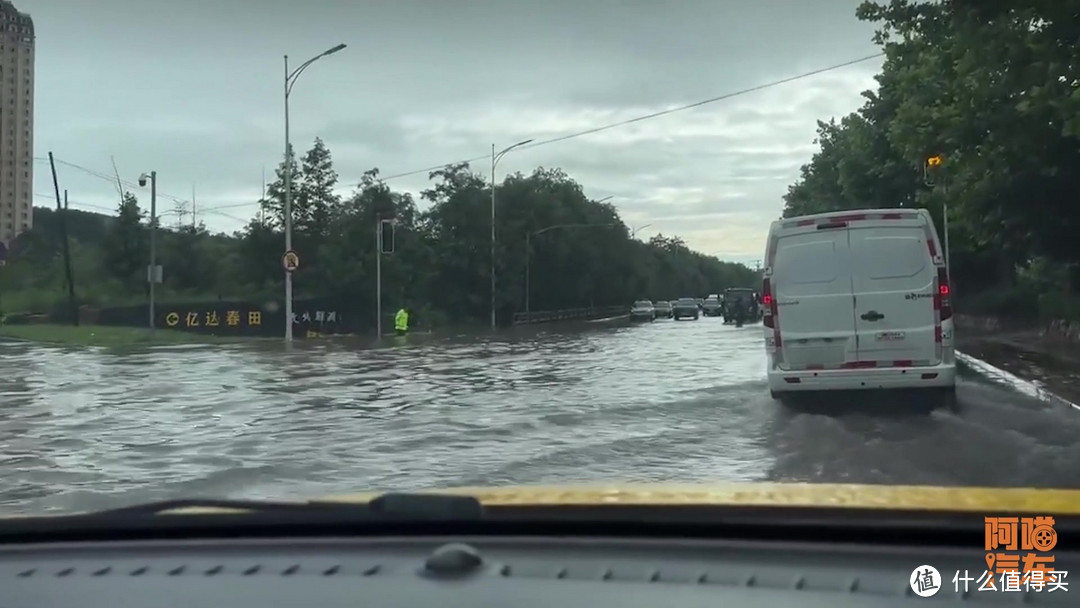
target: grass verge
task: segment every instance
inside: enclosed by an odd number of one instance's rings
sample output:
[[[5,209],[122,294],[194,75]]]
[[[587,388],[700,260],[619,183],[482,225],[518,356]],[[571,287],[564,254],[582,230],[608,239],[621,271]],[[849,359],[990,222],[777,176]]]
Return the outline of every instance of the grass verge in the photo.
[[[119,346],[142,345],[187,344],[237,342],[238,338],[197,334],[165,329],[159,329],[152,331],[147,328],[121,327],[93,325],[76,326],[47,324],[28,324],[26,325],[8,325],[0,326],[0,339],[4,338],[58,345],[91,346]]]

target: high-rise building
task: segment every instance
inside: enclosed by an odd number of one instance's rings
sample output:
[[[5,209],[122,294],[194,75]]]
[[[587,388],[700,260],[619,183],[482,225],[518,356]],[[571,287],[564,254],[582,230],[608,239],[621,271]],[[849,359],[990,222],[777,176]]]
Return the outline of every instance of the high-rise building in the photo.
[[[20,233],[32,227],[33,174],[34,54],[35,35],[32,19],[28,14],[20,13],[9,0],[0,0],[0,241],[7,245]]]

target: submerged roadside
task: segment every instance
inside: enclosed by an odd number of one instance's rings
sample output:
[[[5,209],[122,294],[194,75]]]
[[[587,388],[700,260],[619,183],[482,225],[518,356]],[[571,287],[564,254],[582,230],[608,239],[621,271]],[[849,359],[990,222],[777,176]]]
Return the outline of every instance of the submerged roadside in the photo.
[[[176,330],[92,325],[68,325],[35,323],[23,325],[0,325],[0,341],[29,342],[50,345],[77,346],[121,346],[218,343],[235,342],[244,339],[250,340],[253,338],[236,338],[190,333]]]
[[[1051,392],[1074,403],[1080,403],[1080,344],[1043,328],[1038,327],[1013,325],[996,320],[967,318],[958,320],[957,343],[958,350],[1026,380],[1041,385]]]

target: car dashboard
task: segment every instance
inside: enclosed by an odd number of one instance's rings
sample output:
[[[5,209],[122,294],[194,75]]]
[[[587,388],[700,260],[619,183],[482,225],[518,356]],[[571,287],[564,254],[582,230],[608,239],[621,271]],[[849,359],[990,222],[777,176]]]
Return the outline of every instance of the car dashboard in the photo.
[[[254,607],[258,606],[440,608],[491,606],[553,607],[564,608],[614,606],[622,608],[741,607],[753,608],[917,606],[929,601],[963,601],[967,606],[1022,602],[1037,606],[1077,605],[1071,591],[979,591],[973,581],[967,593],[954,591],[953,575],[958,571],[977,579],[985,567],[982,545],[966,548],[880,543],[834,543],[717,539],[486,535],[177,539],[0,544],[0,604],[6,608],[171,607]],[[941,574],[941,590],[929,599],[914,594],[909,582],[915,567],[932,564]],[[1056,566],[1060,571],[1077,562],[1077,554],[1058,551]]]

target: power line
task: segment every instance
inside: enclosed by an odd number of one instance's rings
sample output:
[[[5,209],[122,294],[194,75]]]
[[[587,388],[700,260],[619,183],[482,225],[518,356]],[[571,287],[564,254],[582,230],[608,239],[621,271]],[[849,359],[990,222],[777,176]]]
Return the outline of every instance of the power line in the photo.
[[[75,169],[113,184],[116,182],[115,176],[110,176],[98,171],[54,157],[55,162]],[[210,213],[214,214],[243,223],[250,221],[219,211],[217,207],[201,208],[199,213]],[[175,203],[189,204],[192,201],[175,196],[160,192],[157,192],[158,198],[169,200]],[[133,190],[138,186],[135,183],[121,179],[122,184]],[[48,162],[48,158],[34,157],[34,160],[40,162]],[[174,211],[160,213],[159,215],[170,215]],[[227,208],[240,205],[230,205],[222,208]],[[248,205],[251,203],[246,203],[243,205]]]
[[[78,170],[113,184],[115,184],[116,180],[115,176],[111,176],[95,170],[67,161],[54,157],[55,162]],[[156,195],[160,198],[168,199],[174,202],[182,202],[186,203],[191,202],[186,199],[167,194],[159,191]],[[121,179],[122,184],[133,190],[140,187],[136,183]],[[40,162],[48,162],[48,158],[38,157],[34,157],[34,160]]]
[[[692,103],[581,131],[533,143],[515,148],[515,151],[530,149],[596,133],[663,116],[691,109],[796,81],[864,62],[884,56],[886,53],[881,52],[797,75],[710,98]],[[489,154],[396,174],[380,178],[381,181],[385,181],[439,170],[451,165],[475,162],[491,158]]]
[[[104,212],[110,214],[116,214],[116,209],[94,204],[81,202],[73,200],[69,200],[69,206],[76,211],[80,208],[90,209],[99,212]],[[37,193],[33,193],[34,197],[51,200],[55,201],[55,196],[51,194]],[[176,211],[164,211],[158,215],[169,215],[176,214]],[[44,207],[50,210],[54,210],[50,207]]]
[[[884,56],[885,52],[866,56],[770,82],[691,103],[596,127],[536,142],[518,147],[515,151],[530,149],[601,132],[620,127],[692,109],[796,81],[861,63]],[[475,157],[390,175],[379,179],[383,182],[404,177],[436,171],[455,164],[472,163],[490,158],[490,153]],[[223,209],[245,207],[253,203],[241,203],[201,208],[202,213],[211,213],[241,222],[247,221],[219,210]],[[54,159],[59,163],[81,171],[110,183],[115,183],[116,178],[83,166],[59,159]],[[188,204],[189,200],[158,191],[157,196],[174,202]],[[122,184],[132,189],[136,188],[136,184],[126,180],[120,180]],[[47,158],[35,157],[34,161],[47,162]]]

